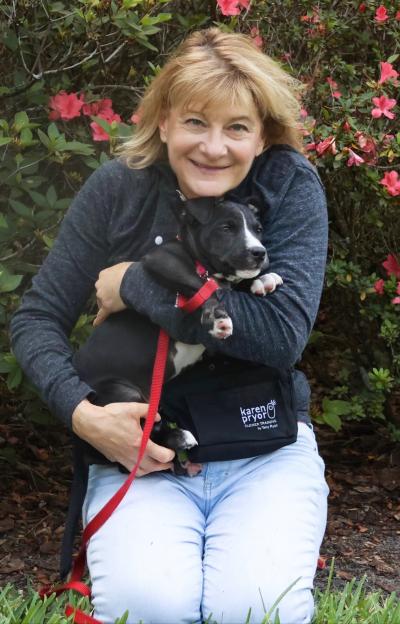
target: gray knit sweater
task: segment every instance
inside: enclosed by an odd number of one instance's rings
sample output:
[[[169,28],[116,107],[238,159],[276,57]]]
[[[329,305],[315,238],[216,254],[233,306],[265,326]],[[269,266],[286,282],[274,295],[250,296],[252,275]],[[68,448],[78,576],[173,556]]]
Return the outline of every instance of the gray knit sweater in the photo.
[[[132,170],[117,159],[102,166],[91,175],[73,202],[64,219],[57,239],[11,322],[12,347],[27,376],[36,386],[52,411],[71,429],[71,414],[80,401],[91,394],[91,388],[80,380],[71,362],[72,352],[68,337],[94,290],[94,284],[101,269],[123,261],[137,261],[157,243],[175,238],[178,227],[171,208],[177,186],[176,178],[167,164],[159,164],[143,170]],[[282,276],[284,283],[274,294],[263,298],[241,291],[217,291],[233,321],[234,334],[224,342],[213,339],[199,323],[199,312],[188,316],[175,307],[175,294],[158,285],[144,270],[140,262],[128,268],[121,286],[121,297],[127,305],[148,316],[174,338],[190,343],[202,343],[211,351],[276,367],[291,367],[301,356],[315,320],[322,288],[327,246],[327,218],[324,191],[316,171],[303,156],[288,146],[274,146],[256,159],[250,172],[235,192],[242,198],[257,194],[263,205],[264,242],[270,259],[269,270]],[[304,419],[308,409],[309,387],[303,373],[297,372],[294,379],[299,418]]]

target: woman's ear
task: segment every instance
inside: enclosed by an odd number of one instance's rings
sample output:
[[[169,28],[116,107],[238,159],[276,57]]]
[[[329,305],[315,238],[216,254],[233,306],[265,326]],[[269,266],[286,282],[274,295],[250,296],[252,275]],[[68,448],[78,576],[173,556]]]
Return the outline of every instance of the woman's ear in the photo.
[[[160,138],[163,143],[167,143],[167,138],[168,122],[167,118],[165,114],[164,113],[162,117],[161,117],[158,125],[159,129]]]
[[[263,135],[261,135],[259,139],[258,144],[256,150],[256,156],[258,156],[263,152],[265,145],[265,143]]]

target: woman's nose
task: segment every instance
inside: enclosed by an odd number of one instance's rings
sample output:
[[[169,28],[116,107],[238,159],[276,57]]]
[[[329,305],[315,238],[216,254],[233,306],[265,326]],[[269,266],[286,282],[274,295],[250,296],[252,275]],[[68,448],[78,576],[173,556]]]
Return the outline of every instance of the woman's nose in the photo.
[[[203,154],[211,158],[218,158],[227,154],[227,147],[224,134],[218,130],[210,130],[204,138],[200,146],[200,149]]]

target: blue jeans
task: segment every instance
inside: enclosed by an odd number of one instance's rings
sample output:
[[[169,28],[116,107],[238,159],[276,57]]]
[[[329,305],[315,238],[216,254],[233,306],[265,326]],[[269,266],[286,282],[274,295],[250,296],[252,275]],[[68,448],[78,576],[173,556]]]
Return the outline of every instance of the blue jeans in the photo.
[[[151,474],[136,480],[124,499],[109,520],[89,542],[88,562],[92,583],[95,617],[108,624],[129,609],[128,624],[136,624],[141,620],[146,624],[197,624],[209,618],[219,624],[244,624],[251,607],[250,624],[259,624],[278,596],[295,581],[299,579],[278,605],[281,624],[302,624],[311,622],[314,609],[312,590],[318,555],[326,524],[326,504],[328,489],[324,477],[324,464],[318,453],[313,430],[300,422],[297,442],[267,455],[240,460],[203,463],[203,471],[195,477],[179,477],[167,472]],[[115,467],[95,465],[90,470],[88,490],[84,506],[84,524],[90,520],[121,485],[125,478]]]

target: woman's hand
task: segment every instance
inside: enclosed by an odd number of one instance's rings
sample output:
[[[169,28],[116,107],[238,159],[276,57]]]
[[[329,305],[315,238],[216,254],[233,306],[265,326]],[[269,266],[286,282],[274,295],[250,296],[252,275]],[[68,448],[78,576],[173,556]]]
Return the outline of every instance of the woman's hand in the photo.
[[[126,271],[133,262],[122,262],[101,271],[95,285],[97,302],[99,310],[96,317],[93,322],[94,327],[99,325],[111,314],[122,310],[127,307],[122,300],[120,296],[120,288],[122,280]]]
[[[148,405],[134,402],[116,403],[109,404],[104,407],[95,406],[85,399],[75,409],[72,416],[73,432],[100,451],[110,461],[121,463],[130,473],[136,462],[143,433],[139,419],[147,417]],[[172,461],[175,454],[173,450],[156,444],[149,439],[145,453],[137,473],[137,477],[156,471],[166,470],[172,468]],[[157,414],[156,421],[160,420],[161,415]]]

